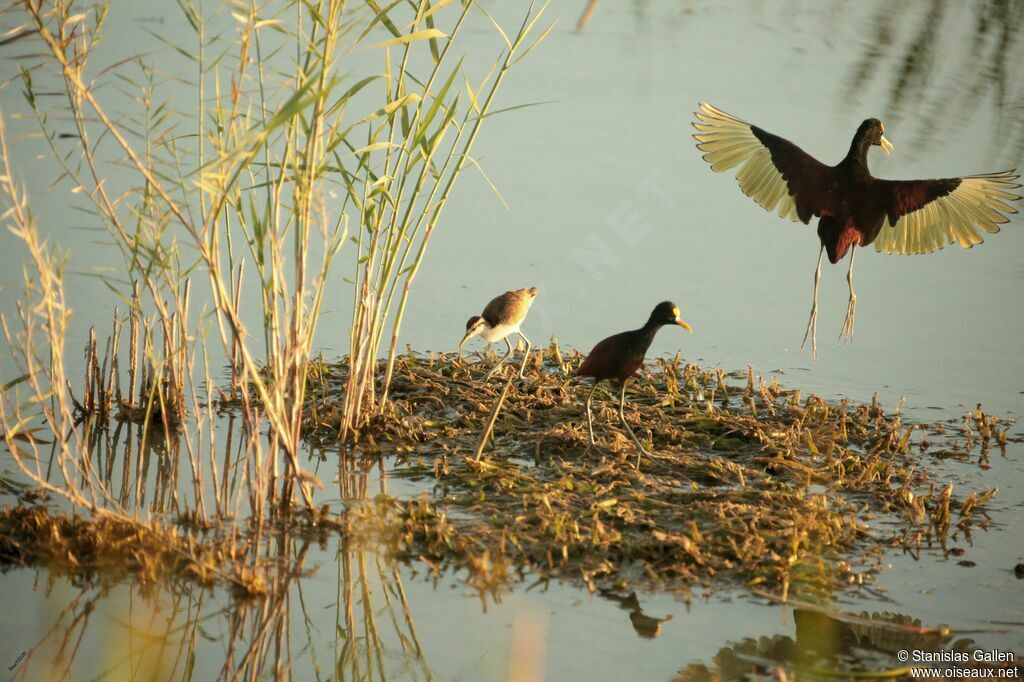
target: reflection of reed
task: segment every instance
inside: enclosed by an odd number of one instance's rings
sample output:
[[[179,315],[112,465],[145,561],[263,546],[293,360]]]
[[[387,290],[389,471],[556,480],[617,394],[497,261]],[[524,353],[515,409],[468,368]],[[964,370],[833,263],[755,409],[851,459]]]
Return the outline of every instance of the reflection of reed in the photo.
[[[271,573],[271,580],[266,599],[235,604],[228,612],[229,631],[226,640],[227,647],[219,679],[227,680],[272,678],[286,679],[291,677],[292,663],[292,652],[289,634],[291,630],[292,588],[298,585],[297,576],[301,574],[309,542],[298,543],[285,532],[268,542],[268,558],[276,568]]]
[[[384,563],[379,554],[361,549],[354,549],[341,542],[337,553],[338,585],[335,630],[338,634],[334,651],[336,678],[357,680],[382,680],[392,678],[433,680],[434,676],[427,664],[414,624],[412,615],[398,567]],[[358,458],[342,453],[339,459],[339,486],[342,500],[364,500],[368,498],[373,462],[366,458]],[[389,635],[396,639],[401,655],[401,666],[396,670],[389,670],[387,663],[395,658],[389,654]],[[378,494],[386,494],[386,478],[380,470],[377,480]],[[378,459],[375,466],[382,467]]]
[[[202,594],[182,591],[168,602],[153,581],[177,583],[178,575],[143,576],[147,586],[128,585],[94,592],[89,587],[70,603],[31,651],[40,652],[21,663],[19,674],[25,678],[76,678],[99,663],[105,677],[122,678],[130,675],[166,679],[188,677],[196,661],[223,660],[219,679],[291,678],[293,666],[292,615],[300,611],[311,643],[293,649],[316,661],[315,632],[339,633],[343,648],[331,651],[339,678],[385,679],[394,675],[431,680],[434,676],[426,665],[399,570],[370,551],[350,549],[344,536],[338,538],[339,590],[337,622],[325,626],[319,609],[307,612],[299,582],[311,539],[309,533],[297,533],[287,515],[260,521],[244,528],[231,523],[214,525],[208,537],[232,537],[238,540],[221,558],[239,572],[223,585],[244,585],[248,593],[210,614],[201,614]],[[83,470],[91,488],[115,507],[135,515],[193,520],[203,529],[203,512],[222,518],[239,518],[240,507],[260,510],[274,484],[273,461],[258,456],[257,434],[252,434],[229,412],[217,433],[184,429],[168,431],[127,421],[84,420],[80,426]],[[343,501],[359,504],[387,491],[382,460],[343,453],[339,456],[338,493]],[[141,598],[145,608],[116,622],[89,614],[126,590],[132,603]],[[200,650],[211,646],[208,633],[220,622],[223,635],[214,652]],[[205,470],[198,466],[204,442],[210,454],[202,454]],[[315,530],[319,526],[299,520],[305,530]],[[320,530],[319,541],[325,544],[328,532]]]
[[[182,448],[189,449],[191,435],[184,431],[165,431],[158,427],[147,427],[127,420],[109,424],[86,421],[82,426],[84,450],[95,478],[93,485],[102,489],[110,499],[112,506],[137,514],[146,511],[156,515],[174,513],[183,514],[193,510],[202,515],[204,497],[209,496],[213,504],[213,513],[219,518],[230,517],[237,508],[238,495],[244,494],[245,483],[251,488],[257,488],[260,477],[250,470],[248,436],[236,437],[237,416],[229,414],[225,418],[224,439],[221,444],[223,456],[219,467],[214,459],[215,453],[210,451],[210,470],[201,478],[192,466],[193,475],[182,477],[181,465],[189,466],[194,460],[192,456],[182,459]],[[249,478],[242,477],[245,472],[250,474]]]
[[[911,142],[918,149],[947,133],[952,133],[975,114],[979,103],[989,100],[994,103],[997,115],[990,142],[993,155],[1006,162],[1015,163],[1024,155],[1024,71],[1012,66],[1024,62],[1024,45],[1018,36],[1024,20],[1024,4],[1016,0],[984,0],[972,3],[952,3],[948,0],[931,0],[926,4],[878,2],[866,31],[859,31],[868,38],[846,81],[845,92],[848,103],[854,104],[858,94],[876,80],[888,79],[885,118],[910,122],[916,126]],[[949,36],[962,36],[962,44],[958,46],[949,40]],[[905,40],[901,36],[901,27],[909,27]],[[953,58],[948,58],[950,51],[958,48]]]
[[[169,604],[162,604],[136,587],[131,588],[127,596],[128,608],[115,617],[105,617],[99,609],[115,596],[110,588],[93,588],[85,587],[57,615],[52,626],[33,647],[12,678],[17,680],[54,679],[83,679],[83,671],[88,670],[92,679],[187,679],[193,663],[203,598],[185,594],[174,597]]]
[[[339,569],[337,606],[333,620],[320,607],[307,608],[301,583],[310,543],[283,532],[253,547],[249,563],[265,567],[266,598],[231,600],[226,607],[206,599],[204,592],[161,592],[131,584],[121,588],[83,588],[55,618],[52,626],[33,646],[15,674],[15,679],[196,679],[195,662],[222,660],[218,680],[312,678],[308,670],[322,670],[317,654],[331,653],[335,678],[356,680],[435,679],[425,660],[399,569],[371,552],[351,549],[341,540],[337,553]],[[127,598],[128,609],[102,609]],[[305,631],[298,629],[293,616],[300,618]]]
[[[923,0],[919,2],[896,2],[877,0],[866,23],[835,22],[835,17],[855,3],[841,0],[827,12],[805,12],[803,7],[820,4],[809,2],[797,3],[781,13],[788,25],[803,17],[822,17],[827,23],[812,29],[829,36],[835,48],[850,53],[851,65],[842,86],[847,108],[860,109],[862,92],[877,82],[885,91],[885,111],[876,112],[890,123],[900,122],[914,131],[901,138],[910,144],[901,150],[924,149],[946,134],[955,136],[957,129],[975,116],[980,104],[992,102],[996,113],[989,140],[993,161],[1016,165],[1024,156],[1024,70],[1016,66],[1024,62],[1024,42],[1019,38],[1024,20],[1024,3],[1019,0],[979,0],[970,4],[945,0]],[[598,10],[598,0],[583,0],[576,28],[583,31]],[[838,28],[847,33],[830,36]]]
[[[178,465],[181,445],[181,434],[173,431],[166,432],[158,427],[147,428],[129,421],[118,422],[113,426],[88,421],[83,423],[83,443],[90,467],[96,476],[92,484],[102,490],[117,508],[140,512],[147,509],[157,514],[179,511],[178,483],[179,479]]]
[[[216,525],[226,522],[232,528],[248,507],[253,519],[266,520],[277,495],[289,499],[289,484],[277,469],[275,460],[266,456],[268,447],[259,431],[254,431],[232,410],[219,415],[213,413],[214,405],[195,410],[201,416],[194,428],[168,429],[127,420],[84,419],[79,427],[84,458],[79,488],[88,489],[106,506],[130,516],[176,514],[203,522],[210,517]],[[59,474],[52,463],[57,458],[51,455],[51,466],[44,476],[51,480]],[[320,486],[315,476],[304,472],[301,482]],[[351,466],[369,467],[373,464],[368,460]]]
[[[106,590],[95,591],[87,588],[82,590],[59,614],[51,628],[44,634],[39,643],[32,647],[12,677],[13,680],[36,679],[71,679],[71,664],[78,649],[78,644],[98,601],[105,596]],[[51,641],[56,641],[59,636],[60,640],[55,656],[36,656],[42,644]]]
[[[338,607],[336,611],[335,628],[338,634],[335,647],[335,668],[338,678],[357,680],[383,680],[391,678],[434,680],[434,675],[427,664],[416,630],[400,574],[396,566],[388,566],[374,553],[341,546],[338,553]],[[389,663],[395,660],[395,653],[400,653],[398,667],[390,668]]]

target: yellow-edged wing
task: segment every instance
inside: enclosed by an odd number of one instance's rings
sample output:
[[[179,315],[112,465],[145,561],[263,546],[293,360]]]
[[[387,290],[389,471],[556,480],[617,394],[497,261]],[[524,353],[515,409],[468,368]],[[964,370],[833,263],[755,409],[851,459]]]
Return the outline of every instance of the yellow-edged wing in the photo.
[[[1011,191],[1020,187],[1015,181],[1019,178],[1012,169],[1004,172],[945,179],[909,181],[878,181],[878,189],[888,193],[888,217],[874,242],[876,251],[888,254],[912,254],[929,253],[955,243],[967,249],[983,241],[982,233],[995,233],[1000,230],[999,225],[1008,222],[1008,216],[1018,212],[1009,202],[1022,198]]]
[[[693,127],[699,132],[693,135],[704,158],[717,173],[739,166],[736,176],[742,191],[768,212],[776,211],[779,216],[806,223],[815,215],[833,214],[828,187],[833,169],[817,160],[789,141],[763,130],[710,105],[706,102],[700,102]]]

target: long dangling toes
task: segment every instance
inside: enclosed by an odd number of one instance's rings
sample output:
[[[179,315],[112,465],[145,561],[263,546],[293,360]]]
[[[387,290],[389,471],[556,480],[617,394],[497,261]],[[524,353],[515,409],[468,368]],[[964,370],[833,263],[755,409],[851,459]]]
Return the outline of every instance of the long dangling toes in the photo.
[[[855,324],[856,296],[850,299],[843,326],[838,340],[845,343],[849,343],[853,341]]]
[[[811,314],[805,334],[800,348],[800,352],[803,352],[807,343],[809,337],[812,344],[812,357],[817,360],[816,337],[816,328],[817,312],[815,309]]]

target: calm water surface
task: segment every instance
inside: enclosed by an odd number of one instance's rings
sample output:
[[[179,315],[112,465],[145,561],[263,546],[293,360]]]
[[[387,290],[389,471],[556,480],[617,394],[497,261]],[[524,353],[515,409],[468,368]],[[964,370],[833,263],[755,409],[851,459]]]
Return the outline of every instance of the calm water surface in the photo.
[[[511,207],[507,212],[481,179],[469,174],[457,190],[417,284],[402,338],[417,349],[454,350],[466,318],[499,291],[535,285],[542,291],[524,328],[535,342],[551,337],[584,350],[610,332],[639,326],[655,303],[671,297],[696,330],[691,336],[663,331],[652,350],[709,365],[782,371],[781,382],[831,398],[869,399],[874,391],[887,406],[906,395],[910,415],[930,419],[957,418],[980,401],[990,412],[1020,418],[1023,388],[1024,221],[1019,218],[969,252],[955,247],[924,257],[880,256],[868,248],[857,261],[858,314],[855,344],[835,345],[847,301],[845,266],[824,268],[817,363],[797,352],[808,313],[817,247],[813,226],[782,222],[743,197],[731,177],[710,172],[692,145],[691,113],[701,98],[796,142],[828,163],[841,158],[859,121],[877,115],[897,148],[893,157],[872,154],[873,171],[884,178],[937,177],[1018,167],[1024,159],[1023,11],[1019,2],[601,2],[585,31],[572,30],[584,3],[557,0],[549,10],[560,17],[557,31],[509,78],[500,104],[548,103],[499,117],[483,133],[475,153]],[[550,680],[666,679],[746,638],[796,636],[796,614],[740,591],[696,592],[691,604],[667,593],[638,595],[645,615],[673,617],[654,638],[640,636],[620,603],[567,585],[525,586],[486,606],[455,575],[432,580],[423,566],[394,568],[331,541],[307,548],[303,563],[312,574],[287,584],[276,619],[258,619],[221,593],[141,593],[136,587],[80,588],[44,572],[14,571],[3,576],[0,663],[32,649],[17,673],[34,680],[67,666],[75,678],[183,675],[189,665],[193,679],[212,679],[231,656],[231,635],[251,641],[255,620],[285,633],[266,647],[297,678],[504,679],[514,628],[543,632],[544,668]],[[1024,585],[1011,570],[1024,556],[1024,466],[1021,446],[1013,445],[985,471],[970,463],[925,461],[957,484],[1000,487],[990,530],[957,540],[977,566],[960,566],[955,557],[893,555],[870,590],[843,595],[840,608],[908,614],[930,626],[945,624],[985,645],[1024,650],[1024,634],[966,632],[1020,624]],[[81,346],[92,320],[108,320],[113,302],[93,273],[118,265],[88,217],[67,207],[65,187],[34,204],[46,232],[71,250],[72,348]],[[163,3],[114,2],[107,49],[121,54],[157,48],[137,29],[144,24],[185,42],[191,37]],[[15,155],[37,199],[57,174],[27,121],[12,121]],[[329,356],[343,355],[351,292],[341,268],[316,346]],[[0,282],[6,297],[16,292],[20,254],[7,234],[0,236]],[[491,55],[499,39],[480,17],[464,35],[467,52]],[[356,585],[354,649],[339,634],[345,581]],[[0,94],[7,117],[25,111],[16,86],[9,84]],[[389,480],[389,493],[415,493],[413,483]],[[509,21],[521,10],[490,2]],[[320,477],[332,479],[330,455]]]

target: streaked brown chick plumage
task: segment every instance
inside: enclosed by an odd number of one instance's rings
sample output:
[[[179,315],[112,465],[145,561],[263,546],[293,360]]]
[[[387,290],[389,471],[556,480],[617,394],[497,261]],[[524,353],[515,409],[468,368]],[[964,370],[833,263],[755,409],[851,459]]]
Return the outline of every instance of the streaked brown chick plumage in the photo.
[[[488,343],[500,340],[505,340],[508,351],[490,371],[485,378],[490,378],[512,354],[513,348],[507,337],[516,332],[526,344],[526,349],[519,373],[522,378],[532,344],[520,328],[538,292],[537,287],[531,287],[507,291],[491,300],[485,307],[481,315],[470,317],[466,324],[466,332],[459,344],[458,351],[460,357],[463,346],[467,340],[476,335],[480,335]]]
[[[483,310],[481,316],[492,328],[503,324],[513,326],[520,324],[524,321],[532,303],[538,294],[538,289],[533,287],[507,291],[492,299]]]

